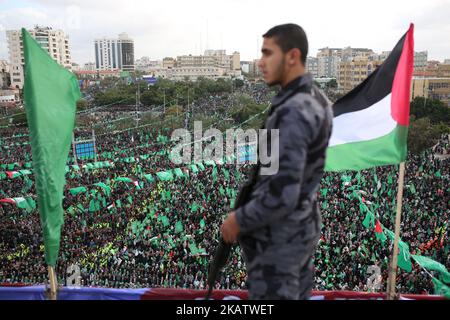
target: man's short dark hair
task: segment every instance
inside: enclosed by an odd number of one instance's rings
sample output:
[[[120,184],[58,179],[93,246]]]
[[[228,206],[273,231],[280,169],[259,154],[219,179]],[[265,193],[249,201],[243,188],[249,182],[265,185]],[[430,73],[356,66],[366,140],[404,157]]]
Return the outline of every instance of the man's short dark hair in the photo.
[[[294,48],[298,48],[301,52],[301,60],[304,66],[305,65],[308,52],[308,42],[307,37],[305,32],[299,25],[293,24],[282,24],[284,25],[279,25],[272,28],[263,35],[264,38],[274,38],[274,40],[281,48],[284,53],[285,53]]]

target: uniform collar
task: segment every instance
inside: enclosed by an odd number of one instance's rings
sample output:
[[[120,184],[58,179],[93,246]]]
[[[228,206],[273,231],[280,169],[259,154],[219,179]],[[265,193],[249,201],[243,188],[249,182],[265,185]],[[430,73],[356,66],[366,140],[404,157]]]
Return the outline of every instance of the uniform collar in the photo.
[[[284,102],[288,98],[301,89],[304,91],[310,91],[312,87],[312,81],[313,81],[311,73],[305,73],[305,74],[293,80],[286,85],[272,100],[272,106],[276,106]]]

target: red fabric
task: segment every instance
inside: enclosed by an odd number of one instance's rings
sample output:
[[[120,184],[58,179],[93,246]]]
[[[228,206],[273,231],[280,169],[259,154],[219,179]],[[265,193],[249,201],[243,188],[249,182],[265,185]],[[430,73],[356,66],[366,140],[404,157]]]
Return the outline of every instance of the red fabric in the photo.
[[[9,198],[4,198],[6,199],[0,199],[0,202],[7,203],[15,204],[15,201]]]
[[[15,172],[6,171],[6,173],[10,179],[13,177],[14,173],[17,173]]]
[[[378,219],[376,222],[375,231],[376,233],[380,233],[382,232],[382,228],[380,223]]]
[[[402,126],[409,126],[410,101],[410,96],[411,82],[413,70],[414,58],[414,38],[413,40],[414,25],[411,24],[404,41],[402,53],[396,69],[393,83],[391,99],[391,115],[398,124]]]

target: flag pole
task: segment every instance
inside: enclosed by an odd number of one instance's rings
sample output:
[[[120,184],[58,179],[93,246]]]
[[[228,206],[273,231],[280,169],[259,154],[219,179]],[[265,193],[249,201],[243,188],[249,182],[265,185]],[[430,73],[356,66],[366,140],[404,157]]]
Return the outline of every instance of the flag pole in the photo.
[[[48,272],[50,284],[49,296],[49,300],[57,300],[57,280],[56,273],[53,266],[48,266]]]
[[[387,296],[388,300],[392,300],[396,299],[395,285],[396,281],[396,272],[398,263],[399,241],[400,231],[401,217],[401,213],[403,193],[404,178],[405,168],[405,162],[401,162],[400,165],[398,184],[397,202],[396,211],[395,234],[393,254],[390,266],[390,270],[389,275],[387,286]]]

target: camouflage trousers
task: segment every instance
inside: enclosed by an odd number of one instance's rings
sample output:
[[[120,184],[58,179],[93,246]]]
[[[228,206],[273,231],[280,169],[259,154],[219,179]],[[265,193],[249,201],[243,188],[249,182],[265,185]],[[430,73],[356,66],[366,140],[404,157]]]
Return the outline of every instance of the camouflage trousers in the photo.
[[[252,239],[252,236],[243,236],[239,239],[247,269],[248,276],[247,281],[248,291],[250,300],[278,300],[282,299],[295,300],[304,300],[309,299],[313,285],[313,279],[314,275],[313,266],[313,256],[320,237],[321,220],[319,216],[304,219],[295,237],[288,243],[277,244],[272,241],[263,241]]]

